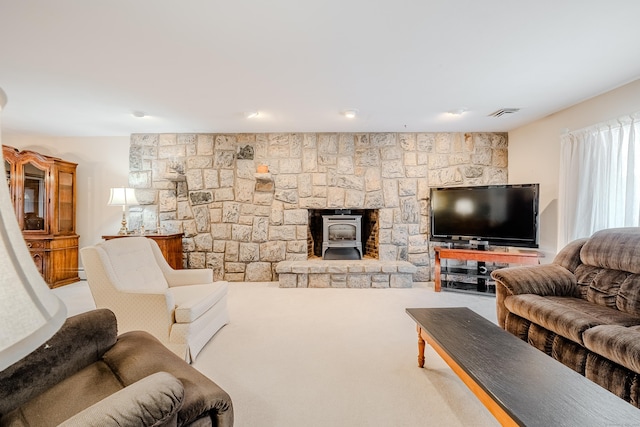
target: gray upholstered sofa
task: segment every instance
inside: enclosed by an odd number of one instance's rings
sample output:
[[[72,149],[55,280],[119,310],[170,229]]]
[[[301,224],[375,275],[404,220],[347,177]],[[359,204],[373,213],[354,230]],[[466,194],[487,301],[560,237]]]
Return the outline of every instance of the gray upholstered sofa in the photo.
[[[234,417],[231,399],[226,392],[160,343],[157,339],[145,332],[133,331],[117,336],[115,315],[107,309],[98,309],[69,318],[58,332],[45,344],[20,361],[0,373],[0,426],[7,426],[203,426],[232,426]]]
[[[496,297],[498,321],[500,326],[566,365],[636,406],[640,407],[640,228],[619,228],[600,231],[589,238],[572,242],[559,252],[552,264],[546,265],[506,268],[494,271],[491,276],[496,280]]]

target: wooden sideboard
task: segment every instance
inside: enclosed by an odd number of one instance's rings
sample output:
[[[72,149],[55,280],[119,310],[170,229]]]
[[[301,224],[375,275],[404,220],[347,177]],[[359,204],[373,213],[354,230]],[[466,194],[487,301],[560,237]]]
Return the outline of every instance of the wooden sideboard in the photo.
[[[183,235],[182,233],[170,234],[156,234],[148,233],[143,236],[153,240],[157,243],[165,258],[170,266],[175,269],[183,269],[182,239]],[[123,238],[139,236],[141,234],[129,234],[127,235],[108,235],[102,236],[103,239],[108,240],[118,238]]]

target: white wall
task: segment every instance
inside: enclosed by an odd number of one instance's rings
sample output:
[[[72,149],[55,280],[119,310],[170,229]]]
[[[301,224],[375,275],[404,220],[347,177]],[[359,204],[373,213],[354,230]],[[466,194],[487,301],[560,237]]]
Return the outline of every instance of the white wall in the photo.
[[[560,138],[563,133],[576,130],[635,112],[640,110],[640,79],[626,85],[563,110],[530,124],[509,132],[509,183],[540,183],[541,187],[540,209],[541,213],[540,250],[546,253],[545,262],[550,262],[557,251],[557,228],[558,222],[557,213],[560,149]]]
[[[3,133],[2,144],[12,146],[20,150],[28,149],[44,154],[58,157],[78,164],[77,171],[77,210],[76,214],[77,232],[80,236],[79,247],[84,247],[101,241],[101,235],[114,234],[119,230],[122,213],[121,208],[107,206],[110,187],[127,186],[129,169],[129,137],[46,137],[15,135]]]

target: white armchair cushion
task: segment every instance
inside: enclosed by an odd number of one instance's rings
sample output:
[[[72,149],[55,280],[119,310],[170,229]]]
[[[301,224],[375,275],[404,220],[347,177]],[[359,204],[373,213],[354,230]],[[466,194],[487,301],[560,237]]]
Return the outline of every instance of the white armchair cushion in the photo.
[[[105,252],[110,262],[117,280],[113,283],[116,288],[121,291],[152,292],[162,293],[168,288],[168,284],[162,271],[158,265],[151,249],[148,239],[141,237],[137,238],[133,237],[129,238],[113,239],[108,245],[100,245]]]
[[[168,293],[172,295],[175,303],[175,319],[177,323],[192,323],[226,296],[228,288],[228,282],[216,282],[202,285],[181,286],[169,288]]]

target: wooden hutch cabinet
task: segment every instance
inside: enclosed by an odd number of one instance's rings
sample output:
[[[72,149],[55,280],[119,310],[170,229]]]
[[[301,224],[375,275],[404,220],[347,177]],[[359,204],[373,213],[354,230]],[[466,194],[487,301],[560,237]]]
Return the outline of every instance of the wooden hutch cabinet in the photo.
[[[76,164],[28,150],[20,151],[10,146],[3,146],[3,152],[6,177],[17,218],[25,240],[37,267],[44,279],[52,288],[78,281],[78,243],[79,237],[76,233]]]

